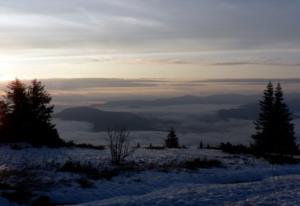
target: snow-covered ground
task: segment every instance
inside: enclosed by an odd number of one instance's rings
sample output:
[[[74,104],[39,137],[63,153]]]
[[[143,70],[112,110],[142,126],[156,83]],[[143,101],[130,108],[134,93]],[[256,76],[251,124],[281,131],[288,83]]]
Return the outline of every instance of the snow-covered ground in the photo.
[[[172,186],[142,195],[126,196],[88,203],[80,204],[80,206],[140,206],[145,205],[182,206],[187,205],[191,206],[204,205],[300,205],[300,175],[289,175],[291,176],[271,177],[258,181],[242,183],[214,184],[185,184]]]
[[[68,160],[90,162],[100,170],[109,166],[109,150],[28,148],[14,151],[7,146],[1,146],[0,151],[0,161],[1,169],[28,168],[34,172],[35,178],[40,178],[43,183],[40,189],[34,193],[49,196],[56,204],[85,206],[110,205],[213,205],[300,205],[300,165],[271,165],[265,161],[248,156],[229,155],[216,150],[198,149],[194,148],[184,149],[154,150],[138,149],[128,160],[142,164],[149,164],[162,165],[174,162],[178,163],[197,158],[217,159],[223,162],[222,168],[201,169],[197,170],[175,169],[166,171],[157,169],[153,169],[142,171],[123,172],[110,180],[102,179],[90,179],[92,186],[87,188],[81,188],[77,181],[83,175],[58,171],[58,168]],[[6,200],[0,198],[0,206],[10,205]]]

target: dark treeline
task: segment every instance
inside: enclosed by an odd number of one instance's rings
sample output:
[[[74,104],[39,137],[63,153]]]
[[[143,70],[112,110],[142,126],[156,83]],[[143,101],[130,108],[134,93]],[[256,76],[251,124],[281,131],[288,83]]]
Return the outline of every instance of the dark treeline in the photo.
[[[0,141],[7,143],[22,142],[31,144],[37,146],[45,145],[50,146],[58,146],[63,144],[63,142],[60,138],[54,124],[51,123],[54,106],[50,104],[51,102],[51,96],[49,95],[40,81],[34,80],[28,86],[19,80],[17,79],[11,82],[7,87],[5,94],[0,102]]]

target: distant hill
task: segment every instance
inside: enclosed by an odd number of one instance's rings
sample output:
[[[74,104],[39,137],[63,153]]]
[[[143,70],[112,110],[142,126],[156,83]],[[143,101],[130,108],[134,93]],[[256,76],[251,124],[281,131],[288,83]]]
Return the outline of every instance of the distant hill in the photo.
[[[259,106],[258,102],[256,103],[252,103],[243,105],[238,108],[234,109],[225,109],[218,111],[218,115],[223,119],[235,119],[252,120],[256,120],[258,116],[259,112]],[[296,98],[292,99],[291,98],[287,98],[287,103],[289,107],[291,112],[294,113],[294,117],[297,118],[299,118],[300,108],[300,98]]]
[[[131,100],[111,101],[106,103],[106,104],[100,106],[115,107],[123,106],[132,107],[155,107],[164,106],[177,105],[200,104],[245,104],[259,100],[259,96],[255,95],[251,95],[229,94],[220,94],[222,95],[200,96],[195,96],[189,95],[171,98],[164,98],[153,100]]]
[[[239,108],[233,109],[225,109],[218,111],[218,115],[223,119],[233,119],[252,120],[256,120],[258,116],[259,112],[259,105],[256,103],[251,103],[253,104],[248,104],[240,106]]]
[[[94,108],[88,107],[76,107],[72,108],[68,108],[54,115],[54,117],[62,120],[73,121],[81,121],[88,122],[94,125],[94,131],[106,131],[109,127],[114,128],[120,128],[124,127],[130,130],[136,130],[140,131],[147,130],[155,130],[155,125],[149,120],[141,117],[135,114],[126,112],[114,112],[102,111]]]

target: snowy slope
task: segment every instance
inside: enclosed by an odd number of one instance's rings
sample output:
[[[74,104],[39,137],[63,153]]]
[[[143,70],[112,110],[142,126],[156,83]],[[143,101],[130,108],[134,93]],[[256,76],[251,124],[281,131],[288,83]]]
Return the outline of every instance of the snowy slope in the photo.
[[[218,205],[300,205],[300,175],[296,175],[294,176],[273,177],[260,181],[256,181],[248,183],[218,184],[213,184],[209,185],[203,184],[189,184],[174,186],[149,193],[145,195],[137,196],[126,196],[95,202],[80,204],[80,206],[143,206],[149,205],[158,206],[175,206]]]
[[[55,165],[64,163],[69,160],[85,162],[90,162],[99,169],[110,167],[108,150],[27,148],[20,150],[13,150],[6,146],[2,146],[0,150],[0,169],[25,167],[32,168],[37,176],[38,174],[42,180],[53,181],[53,186],[36,192],[41,195],[49,196],[56,204],[88,206],[95,205],[208,205],[300,205],[300,165],[290,165],[274,166],[263,160],[248,156],[229,155],[216,150],[196,149],[178,149],[156,150],[138,149],[128,160],[142,164],[150,164],[161,165],[171,162],[180,162],[195,158],[217,159],[223,162],[223,168],[203,169],[190,171],[183,169],[167,171],[151,170],[136,172],[124,172],[110,180],[101,179],[97,180],[91,179],[94,187],[82,189],[76,181],[82,176],[78,174],[60,172]],[[6,206],[7,204],[4,199],[0,199],[0,205]]]

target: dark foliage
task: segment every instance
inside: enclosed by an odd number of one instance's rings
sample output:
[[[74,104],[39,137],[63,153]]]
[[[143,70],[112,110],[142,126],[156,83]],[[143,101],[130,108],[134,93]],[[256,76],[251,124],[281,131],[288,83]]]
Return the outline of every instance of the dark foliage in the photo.
[[[88,149],[103,150],[105,149],[105,146],[103,145],[95,145],[83,143],[79,144],[72,142],[74,141],[68,141],[70,142],[66,142],[65,145],[67,147],[72,147],[77,148]]]
[[[202,141],[199,143],[198,149],[203,149],[204,145]]]
[[[187,160],[187,161],[183,163],[183,168],[189,169],[191,170],[195,170],[201,168],[209,168],[220,167],[222,166],[222,162],[218,160],[212,159],[203,159],[198,158],[191,160]]]
[[[89,177],[93,178],[97,178],[99,175],[100,174],[98,169],[92,165],[93,164],[89,162],[83,163],[75,161],[74,161],[69,160],[65,162],[65,163],[60,170],[60,171],[65,172],[67,172],[81,174],[87,175]]]
[[[175,128],[171,128],[167,137],[165,141],[165,146],[168,148],[179,148],[179,145],[178,138],[174,129]]]
[[[45,196],[41,196],[39,197],[32,202],[31,206],[55,206],[55,204],[51,202],[51,199],[49,197]]]
[[[16,144],[11,144],[10,147],[12,150],[22,150],[23,149],[22,145]]]
[[[116,165],[119,165],[123,163],[127,157],[133,153],[135,148],[130,149],[130,141],[129,139],[130,133],[127,129],[123,128],[125,129],[108,129],[107,133],[108,139],[107,137],[108,144],[109,150],[110,148],[111,158],[111,162]]]
[[[297,147],[295,143],[295,137],[294,126],[292,122],[292,115],[289,111],[288,107],[284,101],[282,89],[280,84],[277,84],[275,91],[273,85],[270,81],[264,93],[263,100],[260,101],[260,112],[258,120],[255,123],[256,133],[251,137],[254,139],[254,143],[251,148],[258,153],[264,154],[265,153],[289,154],[293,154],[297,151]]]
[[[248,154],[252,153],[251,149],[248,147],[244,145],[238,144],[240,145],[232,145],[232,144],[228,142],[226,143],[221,143],[219,147],[219,149],[226,153],[233,154]]]
[[[276,164],[280,165],[287,164],[298,164],[299,162],[300,161],[292,156],[284,155],[264,155],[263,157],[269,162],[272,164]]]
[[[148,147],[145,147],[145,149],[159,150],[163,150],[167,147],[163,146],[154,146],[151,144],[150,143]]]
[[[92,183],[89,179],[85,178],[81,177],[83,178],[78,179],[78,181],[77,181],[81,188],[89,188],[93,187],[93,181]]]
[[[24,204],[29,203],[30,200],[32,196],[32,193],[28,191],[22,190],[21,189],[19,190],[8,192],[4,192],[2,193],[2,197],[3,197],[12,202],[18,203],[20,204]]]
[[[123,164],[115,165],[112,167],[101,170],[100,170],[90,162],[84,162],[84,163],[76,161],[69,160],[65,162],[65,163],[60,169],[59,171],[73,173],[83,175],[88,178],[99,180],[97,179],[103,179],[110,180],[114,177],[119,175],[120,173],[125,172],[130,172],[134,171],[135,172],[143,170],[134,162],[127,162]],[[79,181],[78,179],[78,183],[83,186],[86,186],[87,182],[86,182],[85,178],[84,178]]]
[[[19,80],[12,81],[8,86],[6,93],[4,96],[4,100],[0,102],[0,141],[12,143],[17,142],[24,142],[29,143],[35,146],[40,146],[45,145],[53,147],[64,145],[64,143],[60,138],[54,124],[51,123],[53,110],[54,106],[50,105],[51,100],[51,96],[49,95],[40,81],[34,80],[31,83],[28,87]]]

